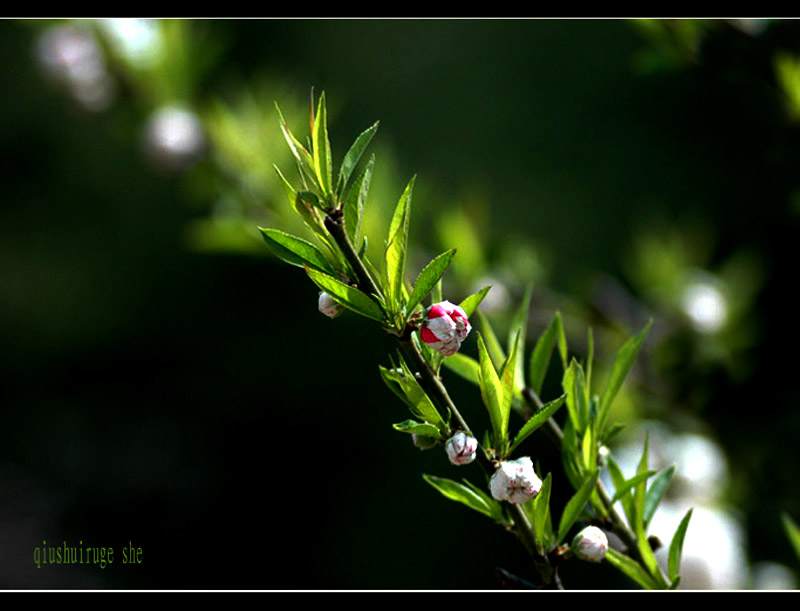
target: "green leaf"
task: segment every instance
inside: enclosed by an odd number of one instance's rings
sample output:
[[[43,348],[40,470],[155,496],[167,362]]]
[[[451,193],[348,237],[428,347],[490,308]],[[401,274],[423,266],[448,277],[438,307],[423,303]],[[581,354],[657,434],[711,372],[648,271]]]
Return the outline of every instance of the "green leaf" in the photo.
[[[473,358],[460,352],[458,352],[443,360],[443,364],[450,370],[467,380],[477,385],[480,385],[480,364]]]
[[[669,485],[676,468],[674,464],[666,469],[662,470],[654,477],[649,486],[646,494],[644,508],[644,524],[646,530],[650,523],[654,514]]]
[[[384,322],[385,317],[381,308],[375,301],[359,290],[344,283],[326,274],[306,266],[306,272],[315,284],[343,306],[361,315],[379,322]]]
[[[633,510],[633,522],[631,525],[638,538],[646,538],[646,532],[644,529],[644,505],[646,493],[646,482],[643,480],[639,480],[633,490],[633,500],[632,504]],[[649,433],[645,435],[645,440],[641,457],[637,467],[636,476],[639,476],[647,472],[649,436]]]
[[[494,434],[493,440],[496,446],[501,446],[504,439],[504,433],[507,429],[509,419],[503,415],[503,388],[494,366],[489,355],[481,334],[478,334],[478,344],[480,371],[480,388],[483,401],[488,411]]]
[[[468,318],[472,317],[472,316],[491,288],[491,286],[487,286],[463,299],[459,305],[464,311]]]
[[[656,473],[653,469],[636,475],[625,481],[620,487],[616,488],[616,492],[611,501],[613,503],[621,499],[623,495],[629,491],[634,487],[650,477]]]
[[[384,277],[384,286],[389,309],[393,313],[401,312],[403,305],[402,301],[404,274],[409,224],[411,199],[415,178],[412,178],[406,187],[396,206],[391,220],[385,254]]]
[[[670,544],[668,562],[668,572],[670,581],[674,582],[679,578],[680,564],[684,540],[693,509],[689,509],[682,520],[677,529]]]
[[[278,257],[289,264],[300,267],[308,266],[331,275],[335,273],[327,259],[314,245],[307,241],[276,229],[258,227],[269,249]]]
[[[555,312],[558,318],[557,331],[557,340],[560,356],[562,363],[562,368],[566,370],[568,358],[568,350],[566,337],[564,327],[562,323],[561,317],[559,312]]]
[[[415,307],[423,300],[439,281],[455,255],[456,249],[450,249],[436,257],[423,268],[418,276],[413,289],[406,306],[407,315],[411,315]]]
[[[611,456],[608,456],[607,463],[610,475],[615,488],[618,493],[614,495],[621,501],[627,520],[631,525],[633,522],[633,517],[632,494],[629,490],[624,490],[625,486],[626,480],[618,465]]]
[[[560,397],[545,404],[523,425],[517,434],[509,450],[509,455],[530,435],[548,421],[549,418],[565,403],[566,395],[561,395]]]
[[[568,502],[561,517],[559,524],[557,541],[560,544],[564,541],[571,527],[578,518],[588,502],[597,480],[598,473],[596,470],[590,473],[577,491]]]
[[[351,175],[362,155],[370,143],[378,128],[380,122],[375,122],[374,124],[359,135],[345,155],[342,162],[340,169],[337,186],[337,192],[341,198],[344,193]]]
[[[800,528],[791,518],[788,513],[783,512],[781,516],[784,529],[794,550],[800,560]]]
[[[532,525],[536,536],[538,552],[543,555],[548,551],[553,543],[553,537],[551,515],[549,506],[552,484],[552,473],[548,473],[537,496],[533,498],[532,507],[533,514]]]
[[[501,432],[501,437],[496,441],[499,445],[499,450],[504,453],[504,449],[508,441],[508,425],[510,416],[512,401],[515,393],[516,367],[516,362],[519,351],[518,346],[520,338],[518,333],[512,346],[508,357],[502,368],[501,381],[502,389],[501,416],[503,424],[503,428]]]
[[[437,439],[444,439],[439,429],[435,426],[429,423],[423,423],[412,420],[409,419],[400,423],[393,424],[394,429],[401,432],[420,435]]]
[[[516,352],[515,379],[514,386],[517,393],[521,392],[525,387],[525,377],[524,356],[527,328],[527,322],[533,288],[530,284],[526,289],[524,296],[511,321],[507,342],[507,349],[511,352],[515,344],[516,346]],[[518,336],[518,340],[514,339]]]
[[[403,371],[403,376],[395,376],[404,394],[406,402],[414,416],[424,421],[434,425],[439,429],[442,435],[446,434],[448,427],[446,422],[424,390],[423,390],[412,371],[408,367],[404,360],[400,356],[400,364]]]
[[[361,226],[362,228],[364,210],[366,203],[371,182],[371,178],[375,163],[375,158],[373,155],[367,163],[362,173],[346,194],[343,207],[345,224],[345,229],[353,245],[357,248],[361,235]]]
[[[541,393],[541,389],[547,372],[552,352],[558,333],[558,329],[562,327],[560,315],[557,311],[548,326],[541,334],[536,343],[530,358],[528,369],[528,381],[529,385],[537,395]]]
[[[605,559],[612,565],[644,588],[650,590],[658,589],[657,585],[649,574],[635,561],[629,557],[611,548],[609,548],[606,554]]]
[[[314,169],[322,192],[326,197],[332,193],[331,182],[332,184],[332,163],[330,143],[328,136],[327,119],[325,99],[325,93],[322,92],[319,99],[315,116],[312,135]]]
[[[600,399],[598,423],[598,430],[603,432],[611,405],[627,376],[641,348],[652,325],[651,319],[640,332],[628,340],[618,351],[611,373]]]
[[[495,368],[500,369],[506,361],[506,356],[502,347],[488,319],[479,309],[476,315],[481,326],[482,332],[485,339],[487,349]]]
[[[501,504],[496,501],[487,495],[478,493],[477,490],[449,479],[423,474],[423,479],[428,483],[439,491],[442,495],[451,500],[461,503],[474,510],[484,515],[497,521],[503,521]]]
[[[291,132],[279,108],[276,103],[276,108],[279,116],[282,133],[296,161],[301,178],[306,186],[319,187],[317,178],[314,172],[314,161],[311,155],[298,139]]]

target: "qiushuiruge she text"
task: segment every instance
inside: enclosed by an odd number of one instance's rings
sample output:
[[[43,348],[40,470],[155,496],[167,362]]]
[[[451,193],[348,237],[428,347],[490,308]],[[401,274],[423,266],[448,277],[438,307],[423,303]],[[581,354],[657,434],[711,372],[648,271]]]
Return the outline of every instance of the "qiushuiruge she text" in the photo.
[[[70,545],[64,540],[59,546],[48,546],[46,541],[42,541],[42,546],[34,547],[34,562],[39,569],[44,565],[99,565],[102,570],[115,561],[115,551],[113,547],[93,546],[85,546],[81,539],[77,545]],[[141,547],[135,547],[130,541],[121,550],[121,564],[142,564],[143,551]]]

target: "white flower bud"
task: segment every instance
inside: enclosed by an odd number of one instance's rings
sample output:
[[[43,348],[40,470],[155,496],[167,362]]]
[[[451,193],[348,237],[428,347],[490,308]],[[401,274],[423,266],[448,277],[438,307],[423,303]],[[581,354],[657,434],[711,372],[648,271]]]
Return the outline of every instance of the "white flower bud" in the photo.
[[[318,306],[320,312],[326,316],[334,318],[340,315],[344,308],[338,303],[326,292],[322,291],[319,295]]]
[[[478,445],[477,439],[467,435],[463,432],[458,432],[447,441],[445,448],[451,463],[455,465],[463,465],[471,463],[475,458]]]
[[[458,351],[462,342],[470,332],[471,326],[463,309],[447,301],[443,301],[428,308],[420,333],[421,340],[445,356],[450,356]]]
[[[501,462],[496,471],[490,479],[490,487],[492,495],[495,499],[507,501],[514,504],[521,504],[536,496],[541,488],[542,482],[535,473],[531,459],[527,457],[523,457],[516,460]]]
[[[570,549],[575,556],[583,560],[593,562],[600,562],[604,557],[608,549],[608,540],[606,535],[603,530],[595,526],[588,526],[575,536]]]

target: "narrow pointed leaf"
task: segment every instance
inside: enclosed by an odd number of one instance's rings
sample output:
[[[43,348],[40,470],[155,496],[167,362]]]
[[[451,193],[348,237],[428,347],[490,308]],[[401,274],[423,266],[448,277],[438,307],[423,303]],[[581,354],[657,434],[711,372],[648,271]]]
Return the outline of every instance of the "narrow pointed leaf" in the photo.
[[[331,184],[332,180],[332,164],[330,143],[328,138],[327,117],[324,91],[320,96],[315,117],[312,135],[314,168],[319,184],[324,195],[327,196],[332,192]]]
[[[375,157],[371,156],[364,169],[352,186],[345,194],[343,211],[344,209],[345,229],[353,245],[357,248],[361,235],[361,229],[363,221],[364,210],[368,195],[375,163]]]
[[[400,364],[405,374],[398,380],[406,398],[406,401],[413,415],[422,420],[437,426],[443,435],[447,430],[447,423],[438,411],[432,401],[420,385],[415,376],[401,357]]]
[[[343,306],[363,316],[384,323],[384,314],[380,306],[363,292],[340,281],[333,277],[306,266],[306,271],[309,276],[319,288],[326,292],[335,300]]]
[[[444,439],[437,427],[429,423],[423,423],[412,420],[407,420],[400,423],[393,424],[393,428],[398,431],[413,434],[421,435],[438,439]]]
[[[300,238],[276,229],[258,227],[271,252],[284,261],[292,265],[300,267],[306,265],[330,275],[335,274],[330,264],[323,254],[311,243]]]
[[[505,353],[488,319],[481,310],[477,310],[477,317],[481,327],[487,349],[495,368],[499,370],[503,365],[506,359]]]
[[[348,182],[352,173],[376,132],[378,128],[379,122],[377,122],[361,133],[347,152],[344,157],[341,164],[338,178],[337,191],[341,196],[347,187]]]
[[[577,491],[568,502],[561,517],[559,524],[557,540],[559,544],[563,542],[568,534],[571,527],[578,518],[588,502],[597,480],[598,471],[593,471],[585,480]]]
[[[483,401],[488,411],[494,434],[494,443],[498,446],[503,438],[503,431],[507,430],[508,420],[503,418],[502,404],[503,400],[503,391],[501,383],[487,350],[482,335],[478,334],[478,345],[480,369],[480,388]]]
[[[520,393],[525,386],[525,377],[524,354],[527,330],[527,323],[533,287],[529,285],[526,289],[524,296],[512,319],[508,336],[507,348],[510,352],[515,342],[515,337],[519,337],[516,343],[515,380],[515,389]]]
[[[673,465],[659,472],[652,480],[648,488],[645,499],[644,514],[644,524],[646,530],[650,523],[654,514],[670,483],[676,469],[675,465]]]
[[[556,313],[548,326],[542,333],[538,339],[532,352],[528,367],[528,383],[537,395],[541,393],[541,389],[545,378],[550,361],[553,348],[558,334],[558,330],[561,325],[560,313]]]
[[[423,300],[439,281],[455,255],[456,249],[450,249],[436,257],[423,268],[420,272],[415,283],[407,304],[407,313],[410,317],[414,309]]]
[[[458,352],[443,360],[444,366],[465,379],[477,385],[480,385],[480,363],[473,358],[460,352]]]
[[[650,590],[658,589],[657,585],[649,574],[635,561],[631,558],[611,548],[609,548],[605,558],[610,564],[619,570],[644,588]]]
[[[624,482],[621,487],[617,488],[614,496],[611,501],[613,503],[621,499],[623,495],[627,493],[635,486],[646,480],[657,472],[652,470],[650,470],[636,475]]]
[[[502,437],[503,445],[507,444],[508,436],[508,424],[510,415],[512,400],[515,393],[516,367],[516,362],[518,354],[518,344],[520,339],[519,332],[511,348],[506,362],[503,367],[501,381],[503,391],[501,407],[502,411],[501,415],[504,423],[504,427],[502,431]]]
[[[641,348],[652,325],[652,319],[640,332],[628,340],[618,351],[612,370],[600,400],[598,423],[600,432],[604,430],[612,402],[622,386]]]
[[[406,187],[396,206],[391,220],[385,254],[384,275],[385,280],[384,285],[389,306],[392,312],[400,312],[402,308],[402,301],[405,263],[410,214],[410,205],[415,180],[413,177]]]
[[[493,519],[500,521],[502,520],[502,509],[497,502],[488,497],[483,497],[478,494],[472,489],[456,481],[444,478],[423,474],[423,479],[437,490],[448,499],[461,503],[474,510]]]
[[[680,571],[680,564],[684,540],[693,509],[689,509],[680,523],[674,535],[669,548],[668,567],[668,573],[670,581],[674,582],[678,579]]]
[[[533,516],[532,523],[540,554],[546,553],[554,542],[554,538],[552,528],[552,520],[549,506],[552,484],[552,473],[548,473],[543,482],[540,491],[533,500],[532,505]]]
[[[632,494],[630,489],[625,489],[626,479],[617,464],[610,455],[607,459],[608,470],[617,493],[615,495],[622,504],[625,514],[629,524],[633,524],[633,517]]]
[[[468,318],[472,317],[472,316],[491,288],[491,286],[487,286],[472,294],[465,298],[459,305],[464,311]],[[442,299],[438,299],[435,301],[439,301]]]
[[[528,437],[535,431],[547,422],[561,406],[565,403],[566,395],[561,395],[560,397],[543,405],[522,427],[517,434],[510,448],[509,455]]]
[[[800,560],[800,528],[792,519],[789,514],[784,512],[781,515],[783,526],[790,543],[798,557]]]

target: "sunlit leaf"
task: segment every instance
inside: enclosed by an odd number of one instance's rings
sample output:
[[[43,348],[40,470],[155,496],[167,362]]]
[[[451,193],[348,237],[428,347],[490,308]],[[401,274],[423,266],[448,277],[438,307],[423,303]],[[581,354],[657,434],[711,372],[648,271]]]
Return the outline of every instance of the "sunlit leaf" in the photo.
[[[330,264],[321,252],[314,245],[307,241],[276,229],[258,227],[267,246],[277,257],[290,264],[300,267],[307,265],[330,275],[335,274]]]
[[[483,401],[488,411],[494,434],[494,443],[499,446],[504,437],[504,433],[507,429],[508,423],[508,417],[504,418],[502,406],[503,402],[503,387],[486,348],[482,335],[478,335],[478,345],[480,369],[480,388]]]
[[[560,314],[557,312],[546,329],[542,332],[535,345],[530,358],[528,368],[528,384],[534,391],[537,395],[541,393],[541,389],[546,375],[552,352],[558,333],[558,329],[561,328],[561,321]]]
[[[414,420],[407,420],[400,423],[393,424],[393,428],[401,432],[420,435],[437,439],[444,439],[439,429],[432,424],[418,422]]]
[[[313,148],[313,157],[315,172],[323,194],[327,197],[332,191],[332,161],[330,144],[328,134],[326,105],[325,102],[325,93],[322,92],[318,101],[317,110],[314,120],[312,136]]]
[[[617,394],[626,378],[641,348],[652,325],[652,319],[640,332],[625,342],[618,352],[610,375],[600,400],[598,422],[598,430],[603,432],[613,399]]]
[[[449,499],[463,504],[472,509],[497,521],[502,521],[502,508],[498,502],[486,495],[482,496],[473,489],[458,482],[449,479],[423,474],[424,480],[439,491],[442,495]]]
[[[380,122],[375,122],[372,126],[368,128],[359,135],[345,155],[342,161],[339,174],[336,191],[341,196],[347,187],[348,182],[352,173],[376,132]]]
[[[372,174],[375,163],[375,157],[371,156],[364,169],[352,186],[345,194],[343,210],[345,222],[345,229],[352,244],[357,248],[361,235],[364,211],[370,187]]]
[[[510,448],[509,455],[528,437],[535,431],[547,422],[560,407],[565,403],[566,395],[561,395],[560,397],[543,405],[522,427],[517,434]]]
[[[340,281],[333,277],[306,266],[306,272],[318,287],[329,294],[332,298],[343,306],[363,316],[384,323],[384,314],[380,306],[363,292]]]
[[[464,311],[468,318],[472,317],[472,316],[491,288],[491,286],[486,286],[462,300],[459,305]]]
[[[650,575],[635,561],[629,557],[611,548],[609,548],[606,554],[605,559],[612,565],[644,588],[650,590],[658,589],[658,586]]]
[[[384,277],[384,287],[389,307],[392,312],[400,312],[402,307],[403,284],[410,214],[410,204],[415,180],[413,177],[406,187],[396,206],[391,220],[385,254]]]
[[[644,524],[646,530],[650,523],[654,514],[670,483],[676,468],[674,464],[666,469],[662,470],[654,477],[649,486],[645,497],[644,514]]]
[[[680,564],[684,540],[693,509],[689,509],[680,523],[674,535],[669,548],[668,569],[669,579],[674,582],[678,579],[680,571]]]
[[[560,543],[564,541],[571,527],[581,514],[588,502],[597,480],[598,472],[595,470],[587,476],[585,480],[580,487],[568,502],[564,510],[561,518],[559,524],[557,540]]]
[[[418,276],[406,306],[408,315],[411,315],[414,309],[428,294],[439,281],[455,255],[456,249],[451,249],[439,255],[432,260],[422,269]]]
[[[443,360],[444,366],[465,379],[477,385],[480,385],[480,363],[473,358],[460,352],[458,352]]]

